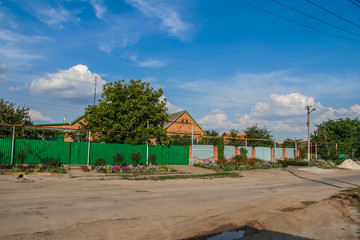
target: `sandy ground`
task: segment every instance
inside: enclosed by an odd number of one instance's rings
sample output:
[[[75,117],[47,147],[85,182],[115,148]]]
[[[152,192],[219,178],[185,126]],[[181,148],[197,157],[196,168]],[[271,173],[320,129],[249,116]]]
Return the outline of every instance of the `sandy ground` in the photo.
[[[289,168],[285,169],[255,170],[239,172],[245,177],[233,179],[216,179],[208,180],[194,179],[155,181],[132,181],[106,177],[92,178],[88,177],[72,178],[29,176],[30,180],[16,180],[16,176],[0,176],[0,239],[187,239],[247,226],[255,228],[254,234],[247,236],[243,239],[358,239],[360,235],[360,222],[356,211],[347,200],[330,196],[342,190],[360,186],[360,171],[308,168]],[[315,202],[309,206],[303,205],[306,200]]]

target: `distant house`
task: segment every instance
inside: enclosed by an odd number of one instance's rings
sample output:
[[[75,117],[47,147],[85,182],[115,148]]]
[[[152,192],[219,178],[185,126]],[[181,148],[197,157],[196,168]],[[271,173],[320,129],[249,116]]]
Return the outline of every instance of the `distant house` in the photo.
[[[236,135],[236,138],[245,138],[246,136],[246,134],[242,133],[240,133]],[[225,132],[221,135],[224,137],[231,137],[231,133],[229,132]]]
[[[178,135],[182,136],[186,135],[191,136],[193,130],[193,134],[195,138],[197,138],[203,135],[204,135],[204,131],[202,129],[199,124],[197,124],[195,120],[191,117],[187,111],[181,111],[171,114],[170,114],[169,118],[166,124],[165,123],[165,128],[169,136],[174,135]]]
[[[224,143],[227,144],[229,143],[229,139],[226,138],[231,138],[231,133],[229,132],[225,132],[221,135],[225,138]],[[240,133],[236,135],[236,138],[245,138],[246,136],[246,134]]]
[[[71,129],[78,130],[81,126],[80,122],[81,123],[85,123],[85,119],[84,118],[86,114],[83,115],[77,118],[71,122],[67,123],[60,123],[42,124],[35,124],[35,126],[41,126],[39,127],[49,128],[57,130],[66,129]],[[67,142],[73,142],[73,140],[70,135],[65,135],[64,137],[64,141]]]

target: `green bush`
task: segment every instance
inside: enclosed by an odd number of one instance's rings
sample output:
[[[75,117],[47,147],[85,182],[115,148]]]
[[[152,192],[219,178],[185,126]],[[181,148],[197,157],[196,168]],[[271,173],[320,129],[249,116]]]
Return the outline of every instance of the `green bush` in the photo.
[[[24,162],[27,156],[27,154],[25,150],[21,150],[23,151],[19,151],[16,156],[16,157],[18,164],[22,165],[23,163],[24,165]]]
[[[123,161],[124,161],[124,154],[117,152],[113,157],[113,158],[115,165],[120,166],[121,166]]]
[[[56,172],[59,173],[66,173],[66,169],[64,168],[56,168]]]
[[[46,165],[47,167],[52,168],[58,168],[62,165],[60,160],[55,158],[51,158],[47,160]]]
[[[153,155],[149,155],[151,156],[149,157],[151,165],[156,165],[156,162],[157,158],[155,154],[151,154]]]
[[[95,168],[97,166],[105,166],[106,164],[106,163],[105,159],[100,158],[96,160],[95,160],[94,164]]]
[[[138,165],[142,157],[141,158],[141,153],[139,152],[133,152],[131,158],[132,162],[133,160],[133,165],[136,166]]]

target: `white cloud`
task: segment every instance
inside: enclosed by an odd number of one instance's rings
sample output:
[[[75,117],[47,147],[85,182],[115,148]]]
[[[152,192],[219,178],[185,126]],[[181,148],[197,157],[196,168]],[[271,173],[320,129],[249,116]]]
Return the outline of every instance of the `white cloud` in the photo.
[[[24,87],[20,86],[16,86],[18,87],[9,87],[8,90],[11,91],[19,91]],[[1,79],[1,75],[0,77]]]
[[[10,30],[0,28],[0,45],[3,45],[0,49],[0,55],[4,58],[17,59],[26,60],[42,58],[39,54],[33,53],[26,48],[28,44],[40,43],[44,41],[48,41],[50,39],[47,37],[37,35],[29,36],[23,35]]]
[[[97,18],[102,19],[103,19],[106,12],[107,12],[107,8],[106,7],[103,3],[103,0],[90,0],[90,3],[93,7],[95,11],[96,15]]]
[[[56,25],[69,22],[71,19],[72,18],[70,13],[68,10],[61,8],[37,8],[38,17],[39,19],[47,24],[52,25]]]
[[[160,19],[162,27],[167,30],[169,34],[183,40],[185,40],[189,38],[188,32],[192,29],[192,25],[182,20],[180,15],[173,7],[169,6],[167,1],[142,0],[127,0],[127,3],[138,9],[140,11],[147,16],[151,18],[155,18]]]
[[[94,88],[95,78],[97,78],[97,93],[101,93],[102,89],[102,85],[106,83],[98,74],[91,73],[86,65],[79,64],[74,66],[67,70],[61,70],[57,73],[47,74],[47,78],[41,78],[32,82],[30,86],[30,90],[32,94],[43,94],[52,97],[56,98],[71,99],[76,99],[91,96],[94,94]]]
[[[42,115],[42,113],[38,111],[34,110],[29,110],[29,112],[28,112],[30,117],[32,121],[37,121],[48,122],[52,122],[52,119],[50,117]]]
[[[360,105],[355,105],[350,108],[351,111],[356,113],[359,114],[360,114]]]
[[[140,67],[153,68],[160,68],[166,65],[167,63],[167,61],[155,59],[141,60],[139,60],[137,56],[134,54],[133,54],[129,56],[128,56],[124,54],[121,56],[124,58],[132,61],[135,62],[136,65]]]
[[[181,111],[183,111],[183,109],[172,104],[168,101],[166,99],[166,108],[168,109],[167,113],[169,113],[169,114]],[[166,96],[161,96],[160,99],[160,101],[164,101],[165,97]]]
[[[256,102],[250,113],[241,115],[233,111],[230,115],[219,109],[212,110],[211,112],[200,119],[200,122],[204,124],[204,129],[214,129],[220,131],[227,131],[232,128],[237,129],[240,133],[250,126],[256,124],[260,127],[265,127],[271,131],[275,137],[284,139],[287,138],[306,138],[307,126],[306,127],[307,117],[307,113],[305,109],[305,105],[311,105],[318,108],[310,114],[311,132],[315,129],[317,125],[330,119],[347,118],[345,117],[353,118],[358,117],[360,113],[360,105],[354,105],[347,109],[345,108],[336,109],[329,107],[325,107],[319,102],[315,102],[315,97],[308,97],[295,92],[287,95],[271,94],[269,102]],[[232,114],[238,117],[237,118],[233,118]]]
[[[304,96],[299,93],[293,93],[285,95],[270,94],[270,102],[257,102],[254,107],[253,111],[253,115],[255,116],[274,115],[281,116],[298,115],[302,115],[306,105],[316,106],[315,105],[314,97],[310,97]],[[318,102],[317,104],[319,107],[320,105]]]

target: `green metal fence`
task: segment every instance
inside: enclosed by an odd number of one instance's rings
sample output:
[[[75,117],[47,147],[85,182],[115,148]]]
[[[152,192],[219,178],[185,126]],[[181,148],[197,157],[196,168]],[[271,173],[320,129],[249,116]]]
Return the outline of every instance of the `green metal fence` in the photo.
[[[146,145],[113,144],[107,143],[90,143],[90,156],[88,153],[89,144],[84,142],[68,142],[50,141],[34,140],[16,139],[14,143],[13,158],[15,164],[19,163],[19,154],[22,150],[26,155],[26,159],[24,160],[24,164],[43,164],[50,158],[55,158],[60,160],[63,164],[82,165],[86,165],[89,159],[90,164],[94,164],[97,159],[104,158],[107,164],[114,164],[113,156],[118,152],[124,154],[126,164],[132,164],[131,156],[133,152],[140,152],[141,156],[140,164],[146,164],[147,149]],[[157,158],[157,164],[180,165],[185,165],[189,164],[189,146],[167,146],[157,145],[155,146],[149,146],[149,156],[155,154]],[[12,139],[0,139],[0,164],[11,164]]]

